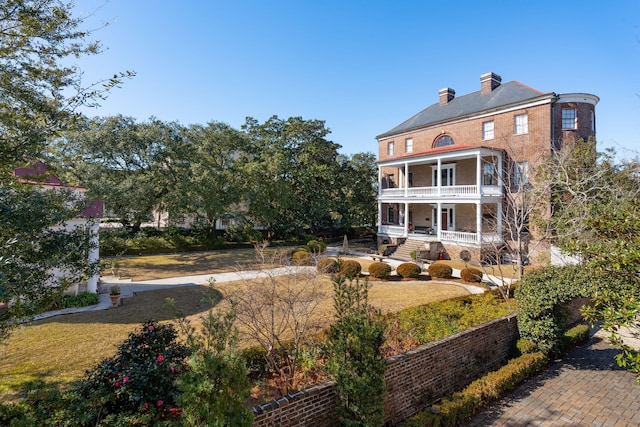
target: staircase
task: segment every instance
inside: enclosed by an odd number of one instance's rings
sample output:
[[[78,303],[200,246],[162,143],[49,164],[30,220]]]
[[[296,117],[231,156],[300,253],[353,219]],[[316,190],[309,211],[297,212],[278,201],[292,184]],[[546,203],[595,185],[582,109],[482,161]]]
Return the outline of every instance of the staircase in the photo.
[[[424,241],[407,238],[403,243],[399,243],[395,251],[391,255],[390,253],[390,258],[411,261],[412,259],[410,253],[417,250],[426,250]]]

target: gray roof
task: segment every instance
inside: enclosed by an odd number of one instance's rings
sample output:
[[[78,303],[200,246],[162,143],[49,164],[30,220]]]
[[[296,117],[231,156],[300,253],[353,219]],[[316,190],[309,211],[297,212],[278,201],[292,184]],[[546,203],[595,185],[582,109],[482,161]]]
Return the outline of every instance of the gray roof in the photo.
[[[433,124],[478,113],[528,101],[553,94],[541,92],[528,87],[516,81],[510,81],[495,88],[492,92],[483,95],[480,91],[474,92],[455,98],[443,105],[436,103],[428,107],[392,129],[377,136],[378,139],[394,135],[402,132],[427,126]]]

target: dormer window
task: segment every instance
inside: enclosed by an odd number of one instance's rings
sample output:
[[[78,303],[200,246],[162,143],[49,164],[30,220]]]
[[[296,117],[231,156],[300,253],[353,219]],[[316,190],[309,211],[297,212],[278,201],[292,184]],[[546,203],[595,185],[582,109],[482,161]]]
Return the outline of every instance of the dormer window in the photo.
[[[447,146],[454,145],[454,140],[448,135],[445,135],[441,136],[435,141],[433,146],[434,148],[443,147]]]

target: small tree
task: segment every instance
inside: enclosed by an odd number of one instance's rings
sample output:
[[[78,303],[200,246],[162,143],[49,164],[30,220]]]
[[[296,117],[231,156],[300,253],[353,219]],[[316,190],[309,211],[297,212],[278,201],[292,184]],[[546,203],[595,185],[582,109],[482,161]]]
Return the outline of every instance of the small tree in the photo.
[[[304,345],[309,336],[320,329],[320,322],[312,315],[324,296],[319,286],[319,273],[312,267],[299,267],[289,264],[285,253],[274,253],[269,256],[265,250],[267,243],[256,246],[259,263],[260,277],[256,279],[246,279],[231,293],[237,302],[237,319],[243,325],[247,336],[265,349],[267,366],[279,379],[279,389],[283,395],[298,388],[300,358],[304,351]],[[273,269],[273,265],[280,265],[279,269]]]
[[[334,307],[336,311],[336,323],[331,326],[327,343],[327,350],[329,357],[327,364],[328,369],[336,381],[338,395],[340,400],[339,415],[342,426],[382,426],[384,419],[384,375],[386,367],[382,352],[384,341],[385,324],[380,317],[380,313],[373,309],[368,302],[369,283],[357,281],[348,281],[342,276],[333,276],[334,292]]]
[[[214,313],[213,308],[216,302],[213,282],[210,283],[208,296],[210,307],[206,315],[200,317],[202,327],[198,332],[183,315],[177,313],[179,330],[185,335],[191,354],[185,371],[180,378],[179,387],[182,393],[178,401],[183,410],[182,415],[183,423],[188,426],[239,427],[252,425],[253,415],[245,403],[250,394],[250,383],[245,362],[237,348],[238,331],[234,324],[236,316],[236,302],[232,300],[230,309],[224,312]],[[167,304],[173,307],[173,300],[168,299]]]

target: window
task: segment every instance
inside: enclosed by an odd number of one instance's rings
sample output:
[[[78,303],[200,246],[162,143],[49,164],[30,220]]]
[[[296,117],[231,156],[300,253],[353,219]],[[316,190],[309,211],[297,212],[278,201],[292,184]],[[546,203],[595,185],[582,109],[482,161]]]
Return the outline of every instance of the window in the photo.
[[[562,129],[576,129],[577,127],[576,114],[576,110],[574,109],[562,109]]]
[[[494,175],[495,169],[493,164],[487,164],[483,165],[483,185],[490,186],[496,185],[495,184],[495,177]]]
[[[394,211],[393,207],[389,206],[387,210],[387,221],[389,224],[393,224],[395,221],[394,215]]]
[[[413,151],[413,139],[411,138],[407,138],[405,141],[405,153],[412,153]]]
[[[434,144],[434,148],[447,146],[451,145],[455,144],[454,143],[453,139],[449,136],[447,135],[443,135],[436,140]]]
[[[528,162],[526,161],[516,163],[514,173],[514,184],[515,188],[529,184],[528,177]]]
[[[514,118],[514,134],[518,135],[523,134],[527,134],[528,132],[528,115],[526,114],[522,114],[520,115],[516,115]]]
[[[482,123],[483,140],[490,140],[494,139],[494,123],[495,122],[491,121],[490,122],[486,122]]]
[[[394,142],[392,141],[388,143],[388,154],[389,156],[393,156],[394,154]]]
[[[408,174],[408,183],[409,187],[412,187],[413,185],[413,174],[414,173],[410,172]]]
[[[594,111],[592,111],[590,112],[590,116],[591,124],[590,122],[591,131],[595,132],[595,115]]]
[[[395,174],[390,174],[387,176],[388,188],[395,188],[394,175]]]
[[[440,181],[438,178],[438,171],[437,166],[432,166],[432,185],[437,186],[439,180],[441,186],[451,186],[455,185],[455,165],[445,165],[447,164],[441,166]]]

